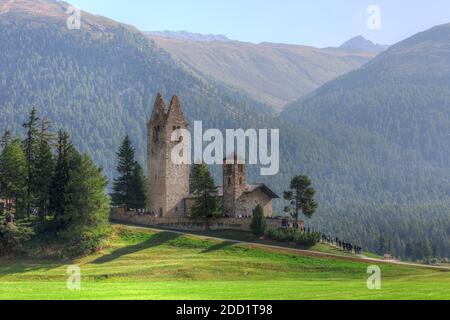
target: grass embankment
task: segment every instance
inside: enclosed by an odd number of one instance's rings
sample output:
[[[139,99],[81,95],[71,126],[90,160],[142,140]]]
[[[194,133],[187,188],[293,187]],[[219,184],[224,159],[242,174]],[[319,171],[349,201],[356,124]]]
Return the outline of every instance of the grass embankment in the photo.
[[[367,290],[367,263],[346,258],[332,258],[303,255],[283,249],[266,249],[253,246],[206,239],[196,236],[182,236],[174,233],[127,227],[114,226],[110,247],[98,253],[64,263],[49,261],[14,259],[0,259],[0,299],[450,299],[450,272],[414,267],[380,264],[382,272],[382,289],[378,291]],[[67,266],[75,264],[81,268],[81,291],[71,291],[66,288]]]
[[[336,248],[338,247],[331,246],[327,244],[319,243],[312,247],[302,247],[295,243],[275,241],[264,237],[259,238],[249,232],[240,231],[232,230],[213,230],[215,231],[201,232],[187,232],[190,233],[195,234],[203,236],[211,237],[234,240],[251,243],[269,245],[295,249],[306,250],[314,252],[324,253],[343,256],[356,256],[355,254]],[[377,255],[373,255],[374,258]]]

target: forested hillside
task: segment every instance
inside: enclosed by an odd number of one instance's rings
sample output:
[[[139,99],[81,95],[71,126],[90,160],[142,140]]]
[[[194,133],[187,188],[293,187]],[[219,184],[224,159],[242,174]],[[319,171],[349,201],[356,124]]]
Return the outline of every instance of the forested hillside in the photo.
[[[94,29],[68,30],[64,21],[49,19],[40,24],[13,14],[6,14],[0,21],[0,101],[2,110],[1,125],[17,132],[33,105],[58,127],[66,128],[80,147],[94,156],[97,161],[103,164],[111,177],[115,151],[124,135],[128,133],[139,148],[140,160],[144,162],[145,125],[153,106],[154,97],[158,91],[166,96],[177,94],[182,100],[184,109],[190,119],[203,119],[210,125],[216,127],[227,127],[234,123],[245,123],[250,118],[255,120],[256,111],[263,113],[270,108],[257,104],[251,104],[243,97],[225,93],[219,89],[200,81],[172,62],[166,53],[152,45],[138,32],[119,24],[113,25],[101,30]]]
[[[399,77],[387,71],[396,67],[389,65],[384,58],[391,55],[389,51],[364,68],[329,84],[307,99],[291,107],[280,117],[274,115],[269,107],[254,101],[244,95],[204,81],[186,71],[135,29],[103,18],[83,13],[82,30],[67,30],[65,4],[60,2],[23,0],[14,2],[22,6],[0,13],[0,130],[7,128],[18,134],[32,106],[36,106],[40,114],[53,121],[55,128],[66,129],[79,149],[90,153],[96,162],[104,167],[110,179],[114,177],[115,153],[123,137],[128,133],[137,149],[137,157],[142,164],[145,160],[146,123],[151,111],[154,97],[159,90],[165,97],[178,94],[189,121],[204,120],[204,128],[279,128],[281,136],[281,166],[279,175],[272,177],[260,177],[258,168],[250,168],[249,181],[265,183],[281,195],[287,188],[291,177],[302,172],[313,179],[321,209],[312,223],[347,240],[374,246],[382,227],[387,234],[396,234],[399,224],[391,224],[387,217],[396,215],[409,228],[417,228],[426,240],[439,241],[440,255],[449,255],[448,243],[433,235],[427,223],[448,234],[448,211],[438,205],[428,219],[417,219],[412,215],[405,217],[396,207],[388,206],[389,215],[378,208],[383,204],[396,204],[408,207],[449,199],[450,169],[445,165],[449,158],[448,99],[445,68],[449,68],[446,38],[438,47],[434,60],[443,62],[431,74],[426,72],[430,59],[413,58],[411,64],[425,67],[420,72],[401,77],[412,69],[400,67]],[[221,167],[214,168],[217,184],[221,184]],[[35,10],[34,6],[47,5],[47,10]],[[399,246],[398,253],[402,254],[408,240],[404,239],[405,246]],[[281,200],[275,205],[278,212],[284,205]],[[438,211],[444,223],[437,223],[437,215]],[[379,71],[375,72],[381,64],[386,69]],[[443,49],[443,58],[436,54]],[[400,56],[395,64],[404,61]],[[0,0],[0,6],[8,1]]]
[[[342,166],[335,174],[343,170],[352,171],[354,192],[367,195],[379,202],[406,206],[402,208],[394,207],[386,211],[380,208],[363,207],[352,215],[352,220],[358,221],[357,215],[367,216],[364,212],[369,211],[372,216],[383,215],[374,221],[377,228],[391,219],[393,211],[402,216],[407,223],[413,221],[419,225],[428,224],[429,229],[444,226],[447,248],[450,231],[449,207],[445,205],[431,205],[427,208],[423,203],[441,202],[449,199],[450,191],[450,66],[450,25],[442,25],[414,36],[394,46],[360,69],[327,84],[310,96],[288,107],[282,115],[312,133],[321,137],[349,156],[349,163]],[[417,234],[417,238],[422,239],[414,230],[414,224],[410,223],[411,234]],[[426,213],[426,219],[418,219],[418,212]],[[430,230],[429,235],[438,232]],[[401,224],[396,223],[396,228],[400,228]],[[420,208],[410,206],[420,204]]]

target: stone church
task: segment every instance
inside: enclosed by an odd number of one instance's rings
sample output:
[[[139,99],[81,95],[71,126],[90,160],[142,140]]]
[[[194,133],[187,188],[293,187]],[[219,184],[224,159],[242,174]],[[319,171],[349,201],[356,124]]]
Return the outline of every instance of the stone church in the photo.
[[[179,129],[189,129],[189,125],[184,115],[178,97],[174,96],[167,108],[162,96],[158,93],[151,118],[147,125],[147,137],[149,196],[149,207],[151,213],[160,217],[186,217],[195,199],[189,189],[189,178],[190,170],[189,165],[182,165],[174,164],[171,160],[171,150],[180,142],[171,142],[172,132]],[[238,164],[236,160],[233,164],[224,164],[223,173],[223,187],[218,187],[218,194],[223,204],[223,216],[232,218],[241,217],[251,217],[254,209],[258,204],[264,208],[264,212],[267,217],[272,217],[272,202],[279,197],[264,184],[247,184],[245,164]]]

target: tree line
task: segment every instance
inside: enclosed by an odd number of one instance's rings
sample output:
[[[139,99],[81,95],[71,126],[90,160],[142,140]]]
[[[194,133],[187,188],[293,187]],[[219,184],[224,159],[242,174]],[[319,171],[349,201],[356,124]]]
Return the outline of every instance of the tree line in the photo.
[[[39,118],[37,109],[33,108],[27,120],[23,125],[25,132],[25,139],[13,136],[8,129],[4,130],[1,141],[0,166],[0,197],[3,201],[0,211],[0,253],[9,254],[22,248],[25,241],[35,236],[65,243],[64,251],[70,255],[92,252],[98,248],[109,233],[109,197],[106,192],[108,181],[101,168],[96,165],[88,155],[80,153],[71,142],[68,133],[61,130],[56,133],[51,130],[51,123],[43,118]]]

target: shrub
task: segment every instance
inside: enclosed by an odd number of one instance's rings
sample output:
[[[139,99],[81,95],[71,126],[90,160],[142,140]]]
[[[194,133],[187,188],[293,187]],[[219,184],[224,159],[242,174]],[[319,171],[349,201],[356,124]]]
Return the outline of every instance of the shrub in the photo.
[[[30,237],[33,233],[33,230],[24,224],[16,221],[13,214],[5,214],[2,209],[0,212],[0,255],[8,255],[16,251],[21,252],[24,242],[30,239]]]
[[[266,232],[266,237],[273,240],[283,242],[294,242],[298,245],[304,247],[311,247],[315,245],[319,242],[321,237],[320,233],[315,232],[313,233],[302,233],[296,230],[292,229],[271,229]]]
[[[250,227],[255,236],[261,237],[265,234],[267,227],[266,220],[264,216],[264,212],[262,207],[259,205],[255,208],[252,221]]]

